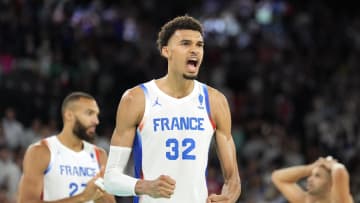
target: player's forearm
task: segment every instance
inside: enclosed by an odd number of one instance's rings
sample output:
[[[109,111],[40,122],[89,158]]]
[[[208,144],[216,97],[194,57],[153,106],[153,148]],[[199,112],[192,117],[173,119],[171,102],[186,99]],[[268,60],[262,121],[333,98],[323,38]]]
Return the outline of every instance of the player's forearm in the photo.
[[[135,187],[136,183],[138,180],[137,179],[122,173],[121,170],[117,169],[113,169],[111,170],[107,170],[107,171],[104,176],[104,181],[105,191],[106,191],[111,194],[118,196],[134,196],[136,195],[135,191]]]
[[[344,165],[340,163],[334,163],[329,167],[331,168],[329,168],[332,174],[340,173],[341,174],[348,175],[348,172]]]
[[[294,183],[305,177],[309,176],[311,173],[312,168],[313,170],[313,165],[303,165],[301,166],[296,166],[283,169],[275,170],[272,174],[272,179],[274,183],[281,182]]]
[[[131,148],[114,146],[110,146],[110,150],[106,168],[104,176],[104,183],[105,191],[111,194],[119,196],[135,196],[135,185],[138,180],[135,178],[127,175],[123,172],[125,167],[127,163],[131,152]]]
[[[228,180],[225,180],[225,182],[222,188],[222,194],[225,195],[229,198],[230,202],[234,202],[235,203],[238,199],[241,193],[241,181],[239,175],[233,175],[235,176]]]
[[[349,184],[348,182],[349,178],[349,174],[347,170],[343,164],[338,163],[334,163],[331,167],[330,169],[331,171],[332,180],[334,180],[338,183],[341,182],[345,182],[342,184]]]

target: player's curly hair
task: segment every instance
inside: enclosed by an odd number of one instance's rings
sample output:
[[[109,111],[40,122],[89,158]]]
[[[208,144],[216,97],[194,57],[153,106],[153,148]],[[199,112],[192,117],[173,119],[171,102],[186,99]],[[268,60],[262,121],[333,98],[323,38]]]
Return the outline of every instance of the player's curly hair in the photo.
[[[201,23],[193,17],[186,15],[182,16],[179,16],[169,21],[161,27],[161,29],[158,34],[157,45],[161,55],[162,46],[163,47],[167,45],[170,38],[174,33],[177,30],[192,30],[200,32],[202,36],[203,34],[203,29]]]

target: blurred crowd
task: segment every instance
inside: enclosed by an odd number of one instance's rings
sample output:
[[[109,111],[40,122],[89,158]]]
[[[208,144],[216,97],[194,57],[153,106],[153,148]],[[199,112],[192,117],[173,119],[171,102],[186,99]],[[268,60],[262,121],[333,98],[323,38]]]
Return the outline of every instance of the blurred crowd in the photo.
[[[179,15],[188,14],[197,18],[203,23],[205,32],[205,55],[199,80],[220,89],[229,99],[233,122],[233,136],[236,144],[242,184],[242,193],[239,203],[286,203],[270,181],[271,172],[276,168],[312,162],[320,156],[331,155],[346,165],[350,175],[351,190],[356,202],[360,202],[360,120],[360,17],[350,6],[325,1],[247,0],[134,0],[0,0],[0,184],[0,203],[15,203],[17,186],[21,175],[23,154],[29,144],[58,132],[61,127],[60,105],[63,97],[71,91],[80,90],[93,94],[98,101],[101,111],[96,143],[107,150],[114,125],[117,105],[124,90],[137,84],[163,75],[166,70],[166,61],[160,57],[155,43],[160,26],[168,20]],[[211,193],[221,191],[222,178],[218,160],[213,149],[210,153],[208,172],[208,188]],[[119,198],[118,202],[129,203],[131,199]]]

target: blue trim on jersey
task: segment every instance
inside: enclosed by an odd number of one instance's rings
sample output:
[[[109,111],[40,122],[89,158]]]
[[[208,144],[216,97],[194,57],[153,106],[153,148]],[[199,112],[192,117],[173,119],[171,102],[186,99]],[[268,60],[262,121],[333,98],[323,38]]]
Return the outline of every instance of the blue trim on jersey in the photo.
[[[140,135],[137,131],[136,133],[133,146],[134,158],[134,172],[135,178],[143,178],[141,177],[142,169],[142,143]],[[148,90],[144,84],[139,85],[144,92],[145,96],[145,98],[149,98],[149,94]],[[140,198],[138,197],[140,196],[134,196],[133,199],[133,203],[139,203]]]
[[[50,162],[47,168],[44,172],[44,176],[45,175],[51,170],[53,164],[50,160]]]
[[[211,119],[210,105],[209,101],[208,90],[206,85],[204,84],[202,84],[203,91],[205,96],[205,102],[207,113],[209,118]],[[209,176],[208,175],[208,162],[206,165],[205,173],[205,177]],[[208,155],[209,157],[210,150],[210,146],[209,144],[208,151]],[[206,185],[208,185],[208,181],[206,181]]]
[[[135,177],[137,178],[141,178],[142,162],[142,145],[141,138],[138,132],[137,132],[134,139],[133,152],[134,150],[134,167]]]
[[[205,102],[207,113],[209,117],[210,118],[211,118],[210,109],[209,99],[207,86],[203,84],[202,85],[202,86],[205,98]]]
[[[142,143],[140,135],[137,131],[134,140],[133,148],[134,166],[134,172],[135,178],[142,178]],[[133,199],[133,201],[134,203],[138,203],[139,201],[139,196],[135,196]]]
[[[149,98],[149,94],[148,90],[144,84],[141,84],[140,86],[142,90],[143,88],[144,93],[146,98]]]

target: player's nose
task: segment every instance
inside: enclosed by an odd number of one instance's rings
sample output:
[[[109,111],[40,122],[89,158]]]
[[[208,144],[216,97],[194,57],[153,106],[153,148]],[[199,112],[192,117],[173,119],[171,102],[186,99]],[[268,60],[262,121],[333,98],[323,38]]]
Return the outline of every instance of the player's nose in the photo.
[[[201,48],[199,47],[200,46],[192,45],[190,49],[191,56],[192,55],[198,56],[199,52],[200,54]]]
[[[96,125],[98,125],[100,122],[98,117],[97,116],[93,119],[93,123]]]

